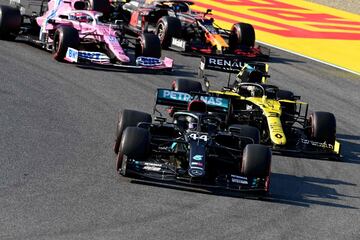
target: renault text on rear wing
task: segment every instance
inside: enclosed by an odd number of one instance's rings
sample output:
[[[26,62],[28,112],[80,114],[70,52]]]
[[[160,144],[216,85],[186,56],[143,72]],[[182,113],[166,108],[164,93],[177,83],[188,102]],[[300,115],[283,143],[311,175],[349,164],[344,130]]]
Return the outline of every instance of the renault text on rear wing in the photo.
[[[246,64],[262,72],[267,74],[268,70],[268,65],[264,63],[258,62],[248,62],[238,56],[202,56],[199,68],[199,78],[203,78],[205,69],[213,70],[222,72],[233,73],[238,73]]]

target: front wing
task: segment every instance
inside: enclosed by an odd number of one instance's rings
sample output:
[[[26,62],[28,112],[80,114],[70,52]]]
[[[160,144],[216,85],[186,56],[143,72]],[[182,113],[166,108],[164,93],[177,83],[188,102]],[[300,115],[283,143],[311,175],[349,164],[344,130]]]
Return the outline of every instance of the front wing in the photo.
[[[169,184],[176,184],[182,186],[189,186],[198,188],[213,189],[222,189],[263,195],[268,193],[270,180],[269,177],[262,178],[256,177],[248,177],[231,174],[223,174],[216,177],[214,181],[210,181],[199,178],[192,178],[188,175],[178,174],[176,169],[171,166],[172,165],[166,164],[155,163],[148,161],[139,161],[128,159],[126,170],[128,174],[146,179],[146,180],[157,181]]]
[[[272,146],[273,153],[281,154],[286,155],[292,155],[308,157],[312,157],[322,159],[328,159],[341,160],[341,143],[336,140],[334,145],[330,144],[317,142],[306,139],[299,139],[296,145],[292,146],[286,145],[285,146],[275,145]]]
[[[147,57],[137,57],[135,65],[131,65],[111,63],[109,57],[105,54],[100,52],[80,51],[72,48],[68,48],[66,55],[64,59],[68,62],[73,63],[77,63],[85,67],[91,67],[91,65],[106,69],[107,68],[114,68],[132,71],[140,70],[155,71],[165,71],[170,72],[173,68],[173,60],[169,58],[165,57],[164,59],[160,59]]]
[[[256,47],[249,48],[237,49],[232,53],[222,53],[216,54],[211,47],[207,46],[196,45],[192,45],[188,42],[182,39],[172,38],[172,43],[170,49],[180,52],[184,55],[194,56],[213,55],[219,55],[225,57],[225,56],[230,57],[241,57],[241,59],[249,61],[251,60],[262,61],[268,61],[270,57],[270,49],[265,47],[260,46]]]

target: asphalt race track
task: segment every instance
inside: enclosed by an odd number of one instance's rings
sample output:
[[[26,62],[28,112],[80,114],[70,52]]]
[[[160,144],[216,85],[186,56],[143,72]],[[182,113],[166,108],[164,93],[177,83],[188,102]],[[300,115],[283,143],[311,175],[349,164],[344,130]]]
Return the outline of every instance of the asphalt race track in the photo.
[[[190,78],[196,77],[199,58],[185,57],[172,52],[162,53],[175,59],[176,69],[172,75],[152,75],[132,74],[114,71],[86,70],[73,65],[55,62],[50,54],[20,42],[0,41],[0,239],[47,239],[165,239],[328,239],[360,239],[360,122],[360,77],[325,65],[274,49],[270,71],[272,83],[294,91],[310,104],[310,110],[333,111],[337,117],[338,137],[343,145],[344,162],[311,159],[273,156],[271,198],[267,200],[248,199],[234,194],[212,194],[144,184],[118,176],[115,171],[115,157],[112,150],[117,112],[125,107],[151,112],[155,88],[160,87],[169,87],[172,80],[179,76]],[[226,84],[226,74],[211,72],[210,80],[215,89]]]

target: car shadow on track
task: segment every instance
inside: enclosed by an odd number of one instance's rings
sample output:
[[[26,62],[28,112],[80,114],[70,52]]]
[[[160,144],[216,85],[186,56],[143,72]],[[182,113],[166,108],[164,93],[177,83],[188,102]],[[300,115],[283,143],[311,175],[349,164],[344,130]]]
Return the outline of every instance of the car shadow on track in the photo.
[[[305,63],[305,61],[303,61],[287,58],[281,57],[277,55],[275,55],[275,54],[271,56],[270,61],[269,59],[270,64],[273,63],[289,64],[292,63]]]
[[[341,148],[342,146],[341,152],[343,156],[343,160],[345,163],[349,163],[360,164],[360,136],[350,135],[341,134],[337,134],[337,137],[341,143]]]
[[[113,72],[133,73],[134,74],[150,74],[171,75],[175,76],[192,77],[196,77],[197,73],[194,72],[187,69],[183,66],[179,65],[175,65],[172,71],[164,70],[145,69],[129,68],[123,68],[115,66],[108,65],[92,64],[83,63],[79,63],[75,65],[81,69],[100,71]]]
[[[357,186],[357,184],[335,179],[311,177],[307,176],[301,176],[301,177],[278,173],[272,173],[271,180],[271,196],[270,201],[278,203],[305,207],[309,207],[312,205],[317,205],[340,208],[355,209],[359,209],[356,207],[339,203],[346,198],[355,198],[360,199],[360,196],[352,196],[339,193],[337,191],[333,186],[337,185],[352,186]]]
[[[294,205],[300,207],[309,207],[313,205],[318,205],[338,208],[355,209],[359,209],[356,207],[339,203],[346,198],[355,198],[360,199],[360,196],[351,196],[338,193],[335,188],[331,187],[333,185],[358,186],[355,184],[344,181],[331,179],[311,177],[304,176],[300,177],[284,174],[272,173],[271,178],[271,190],[269,196],[264,196],[254,195],[250,193],[226,190],[222,189],[203,188],[193,187],[189,188],[182,185],[174,184],[168,184],[156,181],[137,179],[131,179],[130,182],[134,184],[138,184],[159,187],[181,191],[196,192],[194,193],[214,195],[223,197],[240,198],[265,201],[278,204]]]

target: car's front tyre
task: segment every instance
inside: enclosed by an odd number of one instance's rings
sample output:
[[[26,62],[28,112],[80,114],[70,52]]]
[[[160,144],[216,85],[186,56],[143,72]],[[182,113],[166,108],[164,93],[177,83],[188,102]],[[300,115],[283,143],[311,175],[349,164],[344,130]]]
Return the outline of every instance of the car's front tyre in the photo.
[[[78,49],[80,42],[79,34],[77,30],[74,28],[70,26],[59,26],[55,31],[53,39],[53,57],[58,61],[63,61],[66,55],[67,51],[69,47],[71,48]]]

